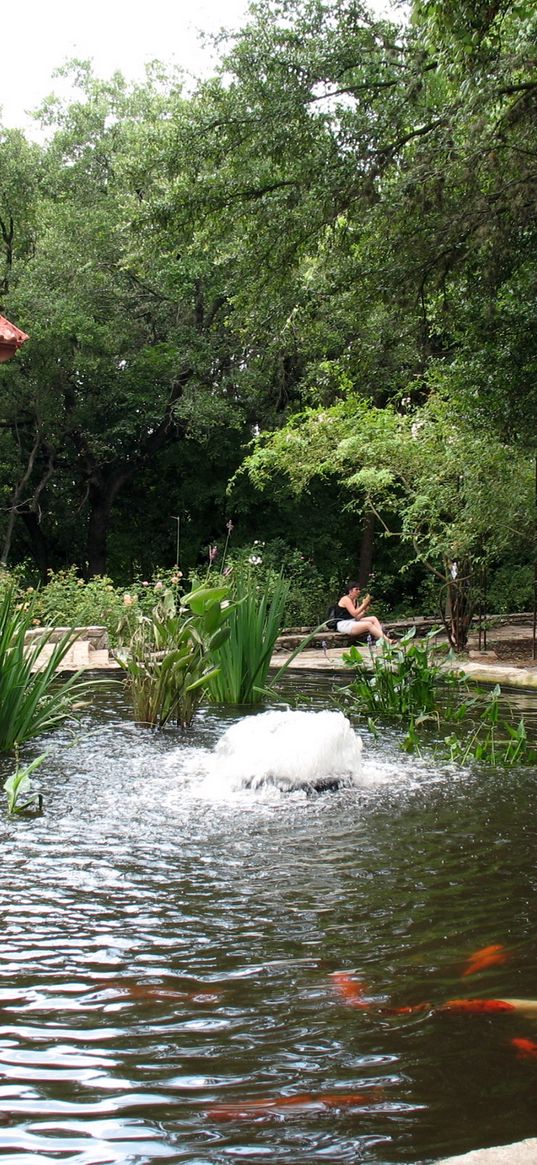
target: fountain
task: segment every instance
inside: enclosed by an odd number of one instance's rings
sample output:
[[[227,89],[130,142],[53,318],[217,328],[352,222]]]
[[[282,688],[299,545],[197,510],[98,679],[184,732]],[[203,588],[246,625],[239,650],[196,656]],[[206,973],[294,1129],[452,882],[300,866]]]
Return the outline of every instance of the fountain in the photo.
[[[343,784],[355,785],[360,783],[362,742],[342,712],[324,710],[316,712],[283,710],[272,710],[243,718],[226,730],[207,762],[207,773],[222,786],[234,789],[246,788],[257,789],[270,785],[284,792],[299,790],[318,792],[337,789]]]

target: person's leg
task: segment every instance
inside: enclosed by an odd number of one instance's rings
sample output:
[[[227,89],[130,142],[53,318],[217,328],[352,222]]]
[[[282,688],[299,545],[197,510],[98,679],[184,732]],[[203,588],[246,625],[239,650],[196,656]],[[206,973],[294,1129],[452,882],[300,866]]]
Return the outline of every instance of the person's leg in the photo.
[[[349,636],[356,637],[370,635],[376,639],[379,637],[379,632],[382,637],[382,630],[379,623],[378,626],[379,630],[376,631],[374,624],[379,622],[371,617],[367,617],[362,619],[354,621],[352,627],[348,632]]]
[[[386,636],[378,619],[374,616],[369,616],[354,622],[353,629],[348,632],[351,636],[356,637],[363,635],[371,635],[377,641],[383,639],[390,643],[394,642]]]

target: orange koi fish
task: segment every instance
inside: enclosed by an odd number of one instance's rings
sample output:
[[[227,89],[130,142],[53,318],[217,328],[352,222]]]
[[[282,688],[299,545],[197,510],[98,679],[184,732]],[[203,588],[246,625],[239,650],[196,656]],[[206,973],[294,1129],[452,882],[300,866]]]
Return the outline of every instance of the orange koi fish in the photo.
[[[396,1007],[388,1006],[378,1002],[364,999],[364,994],[367,988],[365,984],[358,980],[350,973],[339,971],[331,974],[333,985],[336,992],[348,1006],[387,1016],[394,1016],[410,1014],[431,1009],[432,1005],[428,1002],[421,1002],[417,1004]]]
[[[495,999],[481,999],[458,999],[450,1000],[435,1010],[439,1012],[449,1012],[457,1014],[472,1013],[487,1013],[516,1012],[530,1018],[537,1018],[537,1000],[513,998]]]
[[[537,1043],[531,1039],[525,1038],[514,1038],[511,1040],[511,1044],[515,1049],[517,1054],[517,1058],[523,1060],[537,1060]]]
[[[343,1001],[349,1006],[362,1009],[368,1009],[371,1005],[366,1002],[363,997],[366,989],[365,985],[358,980],[350,973],[342,971],[337,971],[332,973],[330,977],[332,981],[334,989]]]
[[[367,1093],[349,1093],[301,1094],[283,1097],[254,1099],[223,1105],[213,1105],[205,1111],[211,1119],[222,1121],[252,1119],[264,1117],[292,1115],[310,1111],[323,1111],[346,1107],[358,1107],[378,1102],[383,1097],[382,1089],[376,1088]]]
[[[181,1002],[186,1003],[211,1003],[218,1002],[221,998],[221,993],[203,989],[191,992],[177,990],[158,984],[146,984],[120,980],[113,982],[100,983],[97,989],[101,991],[113,991],[120,996],[127,996],[131,999],[141,1002],[150,1003]]]
[[[472,999],[452,999],[441,1005],[436,1010],[441,1013],[464,1014],[485,1014],[507,1012],[516,1010],[515,1004],[515,1000],[487,999],[476,998]]]
[[[487,947],[477,950],[469,957],[462,973],[462,978],[479,972],[492,966],[501,964],[507,961],[509,957],[508,953],[502,944],[494,944]]]
[[[382,1006],[377,1009],[382,1015],[393,1016],[412,1014],[433,1009],[431,1002],[422,1002],[412,1005],[407,1005],[398,1007]]]

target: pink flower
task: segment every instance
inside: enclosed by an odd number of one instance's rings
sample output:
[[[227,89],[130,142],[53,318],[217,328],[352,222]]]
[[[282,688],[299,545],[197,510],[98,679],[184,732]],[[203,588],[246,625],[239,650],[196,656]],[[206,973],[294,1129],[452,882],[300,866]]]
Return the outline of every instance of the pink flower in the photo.
[[[217,545],[210,545],[208,551],[209,563],[213,564],[218,555],[218,549]]]

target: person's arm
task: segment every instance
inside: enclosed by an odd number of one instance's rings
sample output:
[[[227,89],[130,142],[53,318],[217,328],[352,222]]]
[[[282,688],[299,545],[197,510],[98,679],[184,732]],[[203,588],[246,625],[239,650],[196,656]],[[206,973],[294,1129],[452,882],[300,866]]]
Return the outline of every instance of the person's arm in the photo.
[[[356,607],[355,618],[361,618],[365,613],[370,605],[371,601],[371,595],[367,594],[364,599],[360,605]]]

